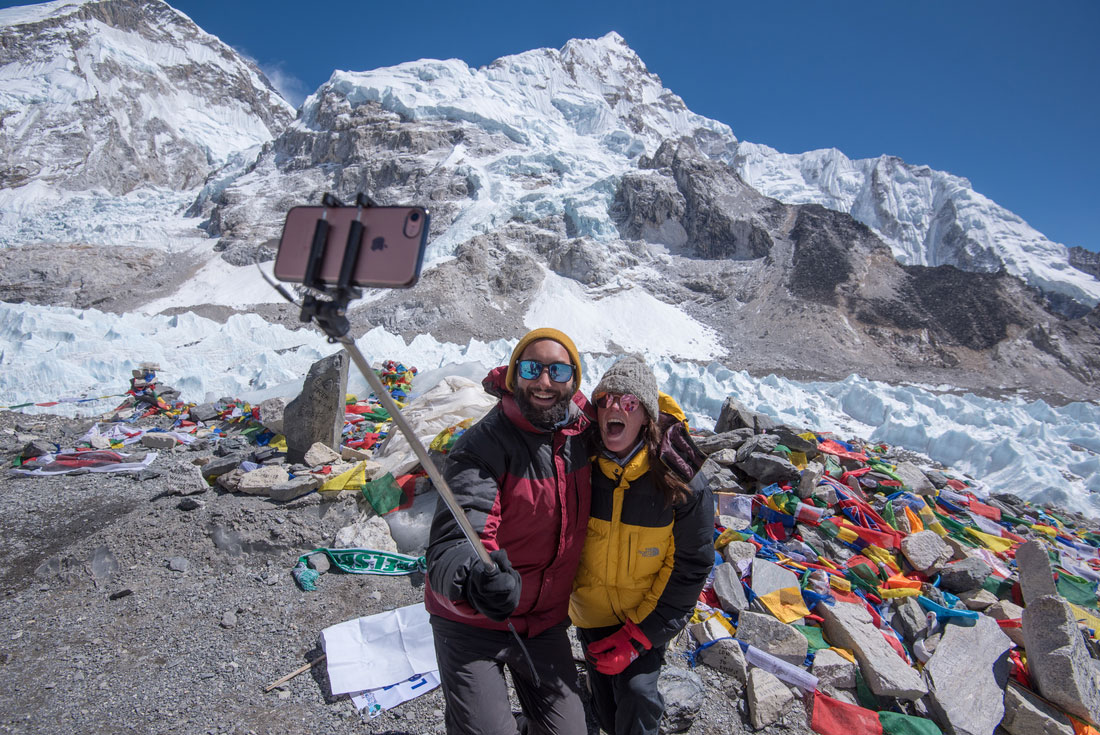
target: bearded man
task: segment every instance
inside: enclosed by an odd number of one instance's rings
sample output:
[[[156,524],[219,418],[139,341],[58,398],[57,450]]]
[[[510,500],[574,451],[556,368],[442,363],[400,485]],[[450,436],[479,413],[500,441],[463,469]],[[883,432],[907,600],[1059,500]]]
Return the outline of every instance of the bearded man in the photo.
[[[501,399],[493,409],[459,438],[448,456],[443,474],[497,567],[489,569],[481,562],[442,500],[433,519],[427,556],[426,610],[430,613],[439,670],[446,703],[445,720],[448,734],[509,735],[532,733],[571,735],[587,731],[567,629],[569,599],[585,536],[590,507],[590,453],[594,413],[580,391],[581,375],[579,355],[572,339],[555,329],[530,331],[519,341],[507,365],[493,369],[482,383],[486,390]],[[519,721],[512,714],[503,667],[508,666],[522,711]]]

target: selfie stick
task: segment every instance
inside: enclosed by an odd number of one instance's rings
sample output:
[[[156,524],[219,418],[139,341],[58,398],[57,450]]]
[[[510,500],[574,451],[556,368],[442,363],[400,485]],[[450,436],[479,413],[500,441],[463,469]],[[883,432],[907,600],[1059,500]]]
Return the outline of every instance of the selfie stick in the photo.
[[[330,342],[343,345],[381,403],[401,431],[480,560],[492,571],[496,566],[441,473],[393,399],[352,339],[348,337],[350,323],[346,316],[349,301],[362,295],[359,288],[350,285],[360,249],[364,228],[358,218],[351,223],[338,281],[335,289],[330,289],[320,280],[319,273],[328,236],[329,226],[323,210],[322,218],[317,221],[303,285],[331,296],[333,300],[323,300],[307,294],[303,300],[300,320],[304,322],[315,320],[328,337]],[[368,197],[360,192],[355,203],[360,209],[377,205]],[[321,200],[324,207],[343,206],[341,202],[327,192]]]
[[[315,321],[328,337],[329,342],[343,345],[381,403],[403,434],[463,533],[482,563],[491,571],[497,567],[438,468],[391,396],[352,339],[348,337],[350,323],[346,315],[349,300],[361,297],[362,290],[350,284],[359,255],[364,228],[358,217],[351,224],[337,284],[333,290],[320,280],[320,271],[330,227],[326,219],[327,211],[322,210],[322,217],[317,221],[303,282],[310,290],[324,294],[328,299],[320,299],[311,293],[304,295],[299,319],[304,322]],[[509,619],[507,624],[526,660],[535,688],[541,687],[540,677],[526,646]],[[358,193],[355,205],[361,209],[377,205],[366,194]],[[321,199],[324,208],[344,206],[337,198],[326,192]],[[282,286],[274,283],[261,268],[261,274],[285,298],[292,303],[297,303]]]

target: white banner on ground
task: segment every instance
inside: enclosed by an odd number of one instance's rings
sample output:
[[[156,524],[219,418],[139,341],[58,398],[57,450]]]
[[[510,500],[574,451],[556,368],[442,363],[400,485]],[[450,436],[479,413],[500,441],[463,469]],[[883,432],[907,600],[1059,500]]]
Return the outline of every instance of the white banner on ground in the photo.
[[[376,690],[403,682],[422,674],[438,670],[429,618],[422,602],[413,605],[340,623],[323,630],[321,634],[322,645],[327,655],[327,666],[332,695]]]

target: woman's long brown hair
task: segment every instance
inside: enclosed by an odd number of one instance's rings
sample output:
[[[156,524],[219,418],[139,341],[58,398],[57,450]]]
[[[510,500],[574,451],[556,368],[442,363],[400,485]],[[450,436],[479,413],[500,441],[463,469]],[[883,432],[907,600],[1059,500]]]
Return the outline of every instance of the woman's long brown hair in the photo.
[[[652,473],[657,487],[665,498],[666,507],[671,507],[688,500],[691,496],[691,489],[660,459],[662,438],[659,418],[651,417],[645,429],[645,444],[648,454],[650,472]]]

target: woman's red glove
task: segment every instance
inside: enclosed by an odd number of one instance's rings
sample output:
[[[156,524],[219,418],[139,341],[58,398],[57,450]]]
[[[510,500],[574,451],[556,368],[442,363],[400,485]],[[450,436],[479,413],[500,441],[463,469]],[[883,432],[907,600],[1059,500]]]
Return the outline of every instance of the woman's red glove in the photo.
[[[595,667],[598,672],[607,675],[615,675],[620,673],[631,663],[639,657],[640,652],[651,648],[651,643],[642,631],[629,618],[621,629],[614,633],[589,645],[587,651],[587,658]]]

